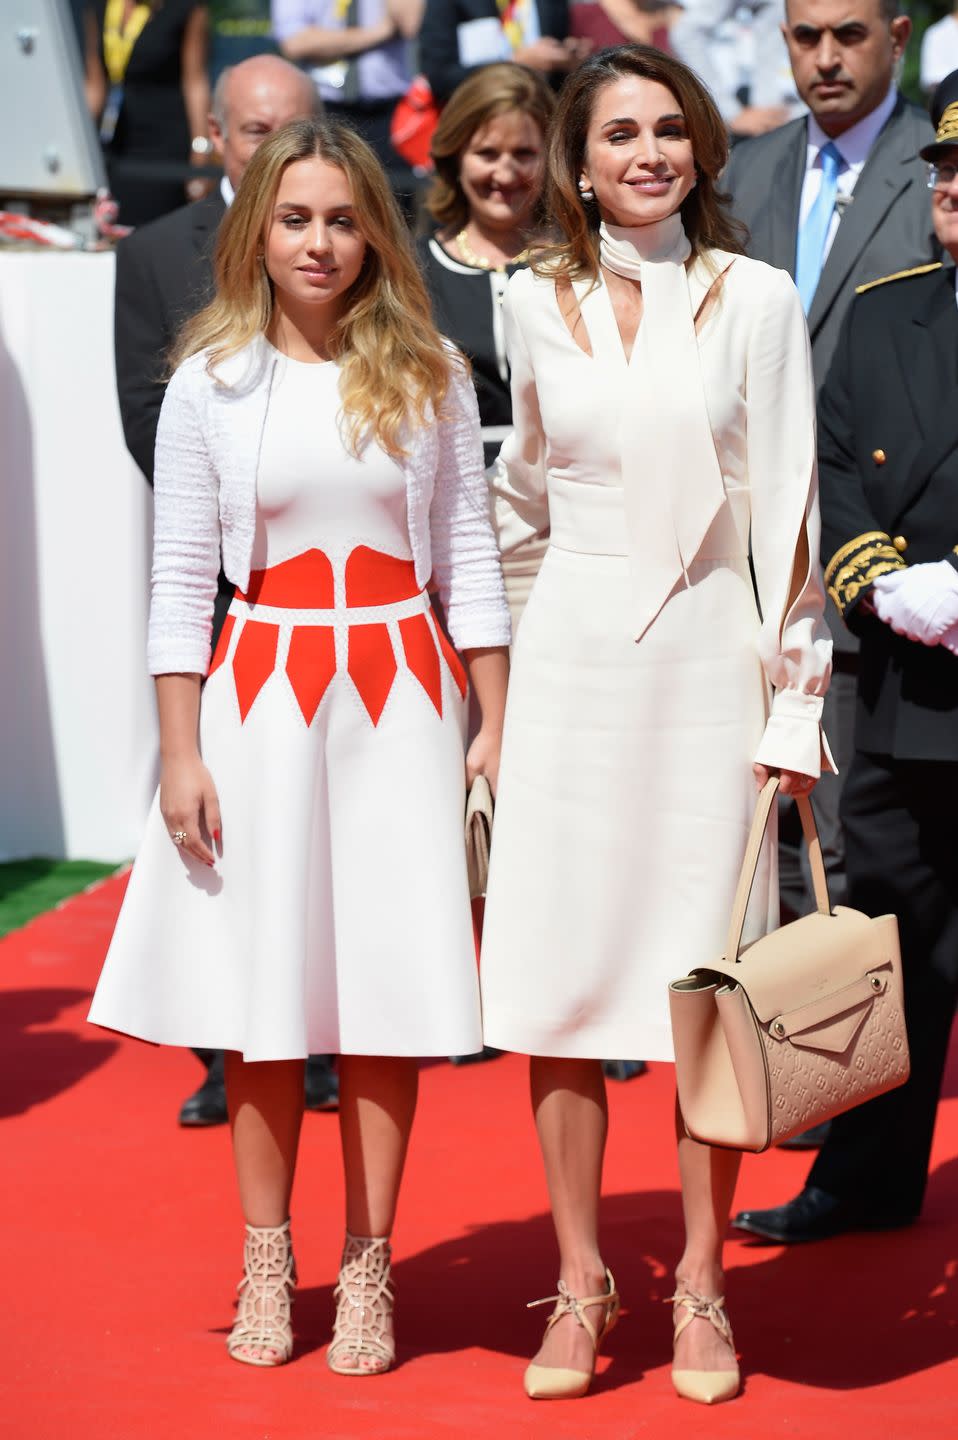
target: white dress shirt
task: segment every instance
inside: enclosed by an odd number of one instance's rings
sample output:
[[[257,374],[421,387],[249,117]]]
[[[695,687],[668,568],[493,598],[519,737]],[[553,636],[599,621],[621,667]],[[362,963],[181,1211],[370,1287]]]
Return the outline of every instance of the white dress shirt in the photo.
[[[883,101],[871,112],[834,141],[824,132],[813,115],[809,114],[805,177],[802,189],[799,222],[801,228],[818,195],[822,180],[821,149],[832,142],[841,154],[842,162],[837,181],[838,198],[825,243],[824,258],[828,255],[840,222],[843,206],[851,201],[855,186],[878,136],[890,117],[897,100],[897,90],[893,85]]]

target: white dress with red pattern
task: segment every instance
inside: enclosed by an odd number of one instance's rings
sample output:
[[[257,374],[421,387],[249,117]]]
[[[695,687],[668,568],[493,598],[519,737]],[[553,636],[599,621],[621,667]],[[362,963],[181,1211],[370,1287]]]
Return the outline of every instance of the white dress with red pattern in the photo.
[[[201,751],[217,788],[222,812],[222,844],[213,870],[175,849],[155,800],[90,1015],[93,1022],[155,1042],[240,1051],[248,1060],[289,1059],[316,1053],[411,1055],[466,1053],[481,1047],[480,1007],[463,844],[465,675],[414,575],[402,468],[375,444],[352,457],[339,434],[338,366],[282,360],[273,384],[258,468],[256,533],[250,586],[234,598],[201,696]]]

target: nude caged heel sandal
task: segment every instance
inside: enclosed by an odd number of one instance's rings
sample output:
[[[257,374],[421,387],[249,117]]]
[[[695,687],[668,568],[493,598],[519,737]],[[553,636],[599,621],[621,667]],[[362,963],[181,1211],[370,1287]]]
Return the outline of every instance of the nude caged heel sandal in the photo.
[[[327,1366],[337,1374],[356,1376],[383,1374],[395,1364],[395,1344],[391,1327],[394,1299],[391,1287],[391,1249],[388,1237],[357,1237],[347,1232],[335,1297],[337,1305],[332,1341],[327,1352]]]
[[[279,1227],[255,1227],[247,1224],[244,1252],[244,1278],[240,1283],[237,1316],[226,1343],[229,1355],[238,1362],[263,1367],[272,1367],[288,1362],[293,1346],[291,1322],[292,1293],[296,1283],[296,1272],[291,1243],[289,1220]]]

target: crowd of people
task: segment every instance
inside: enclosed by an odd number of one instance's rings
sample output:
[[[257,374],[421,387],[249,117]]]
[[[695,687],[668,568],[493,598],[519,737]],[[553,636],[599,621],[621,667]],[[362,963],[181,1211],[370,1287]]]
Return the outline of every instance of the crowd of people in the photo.
[[[720,954],[757,790],[778,776],[781,831],[755,876],[746,939],[811,908],[808,862],[793,800],[813,792],[832,902],[899,919],[912,1076],[905,1084],[788,1142],[819,1151],[800,1195],[773,1209],[739,1211],[732,1224],[779,1244],[910,1224],[920,1216],[958,983],[958,870],[947,832],[958,779],[958,67],[933,78],[929,112],[903,99],[897,83],[912,24],[893,0],[794,0],[755,8],[754,85],[709,85],[679,57],[727,19],[724,5],[547,0],[273,0],[274,52],[227,67],[200,99],[201,5],[108,0],[88,46],[88,82],[121,204],[149,206],[163,177],[122,165],[159,88],[135,63],[142,37],[182,110],[202,173],[193,204],[162,205],[117,248],[116,353],[121,414],[129,449],[156,491],[149,657],[160,710],[161,782],[90,1016],[111,1029],[194,1049],[211,1067],[187,1120],[230,1118],[245,1231],[244,1278],[228,1353],[254,1366],[285,1363],[293,1351],[290,1204],[303,1106],[339,1106],[346,1185],[346,1231],[329,1368],[376,1375],[396,1363],[389,1247],[423,1055],[481,1054],[485,1045],[530,1055],[531,1093],[559,1246],[559,1293],[524,1389],[541,1400],[584,1395],[621,1300],[600,1241],[599,1208],[607,1115],[601,1056],[671,1060],[668,984],[697,960]],[[675,1114],[686,1243],[676,1268],[673,1383],[679,1396],[711,1405],[741,1388],[721,1265],[740,1155],[692,1140]],[[411,209],[389,137],[389,117],[414,76],[408,42],[415,37],[436,110],[424,204]],[[479,975],[461,834],[466,786],[483,775],[497,796]]]

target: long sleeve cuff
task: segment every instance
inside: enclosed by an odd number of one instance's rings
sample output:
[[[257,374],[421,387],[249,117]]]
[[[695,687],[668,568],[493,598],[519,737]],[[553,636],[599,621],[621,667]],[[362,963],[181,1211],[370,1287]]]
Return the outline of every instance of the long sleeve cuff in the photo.
[[[782,690],[775,693],[770,714],[762,740],[754,757],[755,762],[771,768],[793,770],[819,779],[821,773],[823,757],[828,770],[837,774],[837,769],[821,725],[823,698],[795,690]]]

